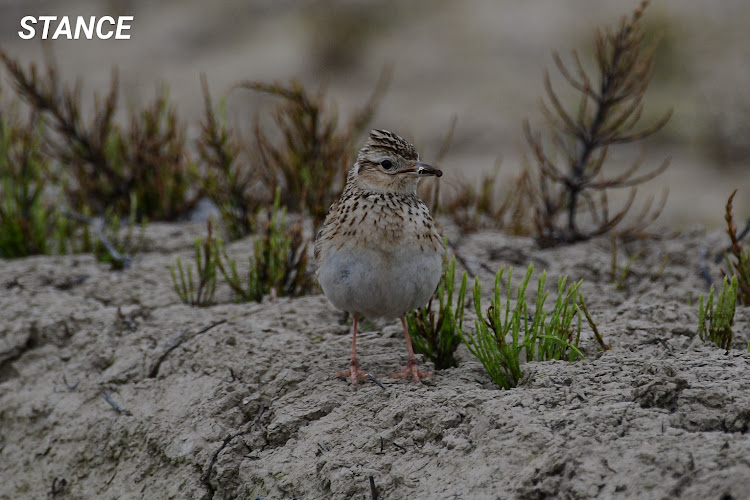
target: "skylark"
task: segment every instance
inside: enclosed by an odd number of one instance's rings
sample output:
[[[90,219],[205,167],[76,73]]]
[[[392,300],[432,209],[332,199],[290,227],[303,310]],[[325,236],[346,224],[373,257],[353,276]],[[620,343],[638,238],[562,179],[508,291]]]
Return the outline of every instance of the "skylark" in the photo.
[[[318,264],[317,276],[324,293],[334,306],[351,314],[353,318],[350,369],[336,374],[350,377],[352,385],[356,386],[358,379],[368,376],[360,368],[356,358],[356,340],[358,321],[362,315],[368,318],[400,319],[404,330],[409,359],[403,371],[392,376],[398,378],[412,376],[416,382],[428,375],[419,371],[405,320],[407,311],[424,306],[435,291],[441,276],[444,246],[427,207],[416,195],[419,179],[426,176],[442,176],[442,171],[420,161],[414,146],[395,134],[384,130],[373,130],[349,172],[342,197],[332,205],[316,241],[314,254]]]

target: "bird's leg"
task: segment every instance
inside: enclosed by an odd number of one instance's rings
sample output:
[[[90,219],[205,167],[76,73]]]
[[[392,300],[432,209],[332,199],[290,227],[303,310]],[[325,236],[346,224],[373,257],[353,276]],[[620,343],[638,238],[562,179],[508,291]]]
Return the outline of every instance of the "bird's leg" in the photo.
[[[357,387],[358,378],[367,379],[367,374],[360,369],[356,357],[356,339],[359,314],[355,313],[353,315],[352,338],[352,349],[350,365],[350,369],[348,370],[339,372],[334,375],[334,379],[342,376],[349,377],[353,386]]]
[[[407,366],[402,371],[390,376],[393,378],[403,378],[412,375],[416,382],[420,382],[420,377],[428,377],[432,374],[422,372],[418,370],[418,363],[415,356],[405,319],[402,315],[400,319],[404,330],[408,353],[409,357]]]

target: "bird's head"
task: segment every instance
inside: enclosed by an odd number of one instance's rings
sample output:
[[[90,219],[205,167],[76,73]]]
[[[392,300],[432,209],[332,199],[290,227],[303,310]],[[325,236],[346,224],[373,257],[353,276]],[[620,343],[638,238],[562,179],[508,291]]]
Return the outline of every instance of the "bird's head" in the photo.
[[[399,136],[391,132],[383,130],[372,130],[368,140],[360,150],[357,159],[348,176],[348,184],[363,190],[379,192],[398,192],[406,194],[415,194],[419,179],[428,176],[442,176],[442,172],[428,164],[420,162],[418,155],[414,146]]]

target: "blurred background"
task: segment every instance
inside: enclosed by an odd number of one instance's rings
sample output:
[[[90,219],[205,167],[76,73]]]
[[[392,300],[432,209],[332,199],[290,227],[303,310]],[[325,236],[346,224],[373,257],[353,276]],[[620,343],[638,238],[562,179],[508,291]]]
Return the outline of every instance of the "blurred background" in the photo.
[[[393,77],[372,126],[394,130],[414,140],[426,162],[436,154],[453,115],[458,119],[452,148],[441,164],[448,184],[451,178],[477,180],[501,161],[501,177],[520,171],[527,150],[522,131],[523,119],[543,125],[537,102],[544,93],[543,74],[546,67],[559,84],[551,53],[557,49],[566,60],[572,48],[590,60],[596,28],[615,24],[637,6],[638,1],[564,0],[510,1],[478,0],[451,1],[439,0],[395,1],[171,0],[157,2],[142,0],[0,0],[0,46],[23,62],[43,62],[43,41],[19,39],[20,20],[23,16],[134,15],[130,40],[46,40],[66,81],[82,78],[86,103],[93,92],[105,93],[113,66],[119,69],[122,98],[135,106],[149,101],[161,84],[166,84],[181,116],[196,127],[202,107],[199,73],[206,72],[213,93],[218,97],[239,80],[287,81],[295,77],[314,90],[323,86],[343,117],[367,101],[385,65],[393,65]],[[750,29],[750,1],[655,0],[645,12],[647,37],[659,40],[654,79],[646,98],[645,120],[658,118],[671,107],[675,112],[667,127],[643,144],[613,153],[613,171],[623,168],[646,146],[646,168],[657,167],[667,155],[673,159],[667,172],[638,191],[643,197],[669,186],[669,200],[658,224],[681,230],[697,224],[722,228],[724,203],[733,189],[740,188],[734,204],[738,222],[750,216]],[[239,127],[246,127],[269,103],[268,99],[240,89],[228,97],[230,116]],[[3,74],[1,84],[9,96],[8,81]]]

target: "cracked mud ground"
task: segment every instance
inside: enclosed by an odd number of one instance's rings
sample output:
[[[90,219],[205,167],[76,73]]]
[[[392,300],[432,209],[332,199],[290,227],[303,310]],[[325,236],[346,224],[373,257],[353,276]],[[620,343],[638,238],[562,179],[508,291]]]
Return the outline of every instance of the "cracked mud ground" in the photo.
[[[526,363],[521,386],[505,392],[494,387],[478,362],[462,347],[459,351],[459,367],[438,373],[421,385],[386,378],[405,362],[406,350],[398,324],[372,324],[362,333],[358,348],[363,368],[379,377],[386,389],[365,382],[357,392],[329,376],[347,365],[350,341],[347,327],[322,295],[235,305],[225,289],[218,294],[218,305],[202,309],[181,305],[172,287],[167,267],[179,255],[189,258],[196,226],[152,225],[147,231],[148,248],[127,272],[112,272],[89,256],[37,257],[0,263],[0,498],[167,498],[370,499],[371,477],[380,498],[441,499],[549,498],[744,498],[750,489],[750,355],[746,353],[750,310],[738,307],[734,350],[725,351],[697,340],[697,298],[707,285],[698,275],[701,248],[721,248],[723,234],[697,232],[662,241],[644,241],[622,250],[622,260],[642,249],[620,291],[609,282],[610,241],[597,240],[563,249],[536,250],[529,240],[487,232],[466,237],[457,248],[488,291],[493,278],[480,264],[496,269],[507,262],[521,269],[530,261],[550,274],[549,284],[561,273],[584,281],[582,292],[612,351],[600,354],[588,331],[582,340],[586,362]],[[229,247],[239,257],[252,246],[246,239]]]

